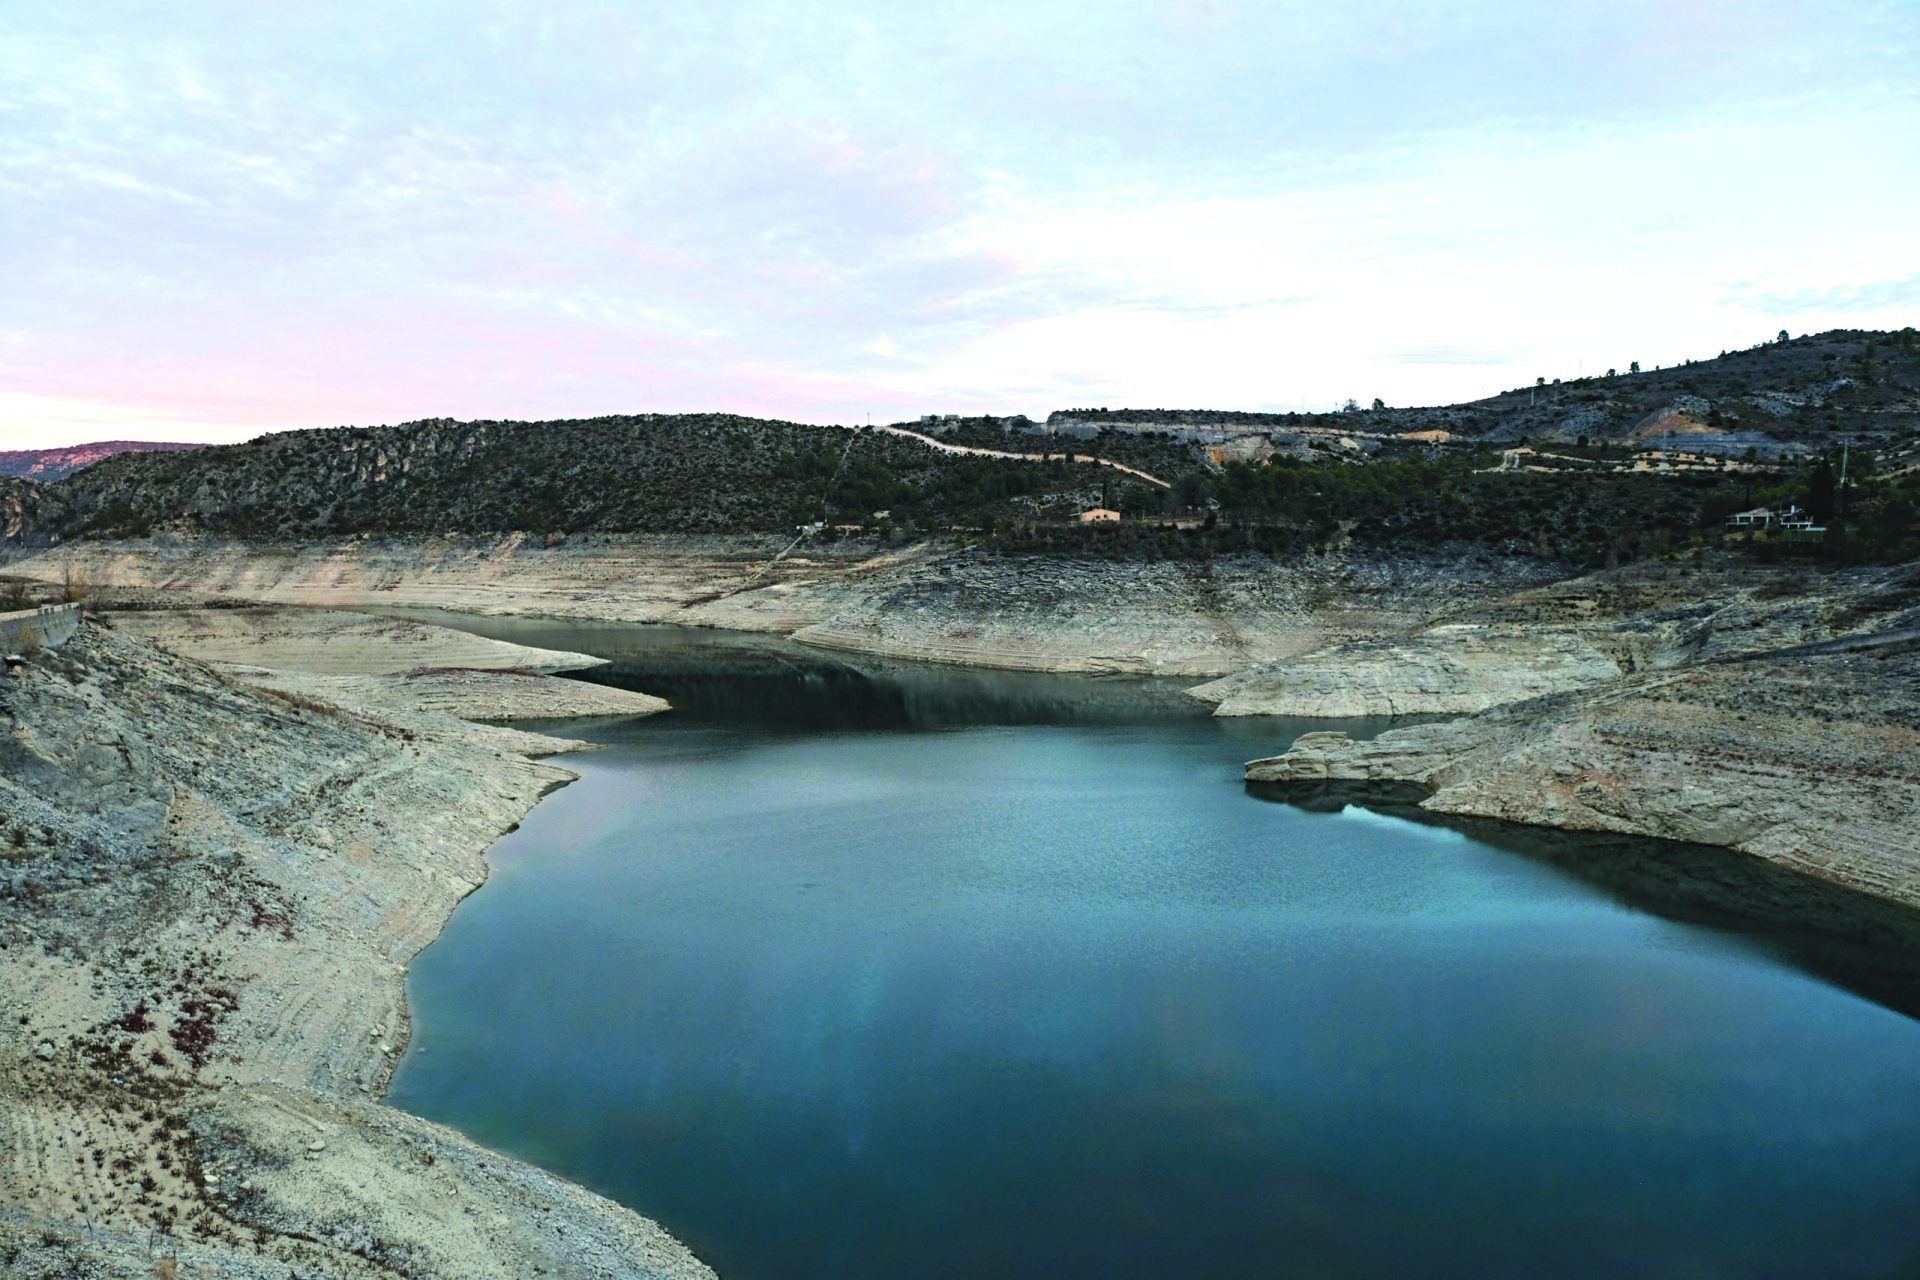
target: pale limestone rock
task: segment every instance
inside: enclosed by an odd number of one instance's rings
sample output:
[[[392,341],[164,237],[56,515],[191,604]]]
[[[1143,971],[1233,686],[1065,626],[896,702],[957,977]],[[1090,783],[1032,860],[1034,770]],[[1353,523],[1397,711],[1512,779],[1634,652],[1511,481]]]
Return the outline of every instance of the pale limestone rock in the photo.
[[[8,864],[25,891],[0,896],[0,988],[27,1025],[72,1041],[73,1052],[0,1033],[0,1247],[60,1237],[77,1274],[144,1275],[151,1271],[150,1227],[127,1188],[151,1176],[157,1199],[183,1210],[167,1245],[185,1274],[276,1280],[287,1275],[365,1275],[368,1256],[402,1257],[418,1275],[614,1275],[710,1278],[711,1273],[654,1224],[589,1192],[376,1103],[396,1060],[381,1028],[393,1027],[407,961],[434,937],[461,897],[485,877],[484,849],[570,772],[532,758],[575,748],[575,742],[430,716],[296,707],[122,634],[86,625],[59,657],[0,690],[0,811],[37,832],[31,849]],[[204,1179],[181,1162],[157,1163],[154,1130],[128,1128],[116,1111],[141,1073],[169,1083],[165,1093],[143,1095],[180,1134],[190,1129]],[[209,1056],[197,1064],[174,1041],[190,997],[215,1002]],[[508,1226],[482,1228],[472,1216],[419,1212],[450,1190]],[[157,806],[120,804],[129,768],[167,798]],[[66,1150],[78,1140],[105,1160],[76,1168]],[[198,1225],[233,1219],[242,1239]],[[97,758],[102,738],[117,744],[114,763]]]
[[[1596,689],[1499,707],[1466,719],[1394,729],[1366,742],[1326,733],[1303,735],[1286,754],[1247,765],[1248,781],[1311,789],[1334,783],[1414,785],[1428,793],[1422,806],[1435,811],[1556,827],[1614,832],[1737,849],[1870,894],[1920,907],[1920,654],[1893,645],[1864,657],[1837,653],[1754,659],[1630,677]]]

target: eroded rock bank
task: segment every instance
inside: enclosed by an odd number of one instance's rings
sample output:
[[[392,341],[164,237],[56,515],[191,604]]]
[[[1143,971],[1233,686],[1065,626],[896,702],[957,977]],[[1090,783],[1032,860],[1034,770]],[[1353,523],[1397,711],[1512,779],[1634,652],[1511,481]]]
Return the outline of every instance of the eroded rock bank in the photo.
[[[1638,672],[1671,669],[1880,631],[1920,597],[1910,567],[1815,571],[1718,555],[1691,562],[1663,560],[1448,602],[1431,617],[1397,634],[1327,644],[1317,650],[1249,668],[1189,690],[1223,716],[1274,715],[1305,717],[1462,715],[1545,695],[1595,688]]]
[[[1417,788],[1428,810],[1570,829],[1607,831],[1736,849],[1818,878],[1913,907],[1920,902],[1920,658],[1904,618],[1876,635],[1620,678],[1597,688],[1511,703],[1459,720],[1394,729],[1363,743],[1337,733],[1305,734],[1286,754],[1247,765],[1247,780],[1303,793],[1339,783],[1377,789]]]
[[[929,559],[864,591],[827,618],[792,633],[801,643],[896,658],[1002,668],[1206,677],[1352,640],[1397,633],[1431,616],[1449,602],[1495,594],[1547,574],[1534,562],[1474,556],[1374,560],[1343,555],[1309,556],[1285,563],[1252,554],[1201,561],[1121,562],[959,554]]]
[[[222,608],[218,609],[114,610],[110,618],[115,629],[209,663],[265,667],[330,675],[388,675],[429,668],[463,668],[543,674],[593,667],[604,660],[584,653],[533,648],[410,620],[334,610],[275,608]]]
[[[1006,556],[933,543],[893,549],[874,543],[802,544],[783,556],[789,539],[579,536],[554,544],[513,534],[505,538],[359,539],[275,547],[212,539],[165,538],[76,544],[20,556],[7,570],[56,583],[78,574],[92,584],[173,594],[345,608],[415,606],[596,621],[664,622],[786,634],[816,646],[889,657],[1008,669],[1114,672],[1209,677],[1347,642],[1381,639],[1427,623],[1446,609],[1552,580],[1558,571],[1535,559],[1472,553],[1393,557],[1332,553],[1283,562],[1256,555],[1152,563],[1034,555]]]
[[[270,606],[112,611],[112,627],[181,655],[207,661],[229,676],[297,703],[310,701],[380,712],[388,718],[421,714],[450,716],[466,720],[530,720],[649,715],[668,709],[665,700],[642,693],[553,677],[550,673],[576,671],[604,664],[605,659],[581,653],[530,647],[412,620],[325,609]]]
[[[744,538],[593,537],[538,541],[515,536],[491,539],[355,539],[280,548],[181,537],[79,545],[28,554],[9,568],[55,583],[73,577],[175,599],[202,595],[340,607],[409,604],[581,620],[664,621],[783,634],[827,650],[986,667],[1215,677],[1192,692],[1225,715],[1473,717],[1458,724],[1391,732],[1373,744],[1337,750],[1307,738],[1286,765],[1260,764],[1276,780],[1312,777],[1315,750],[1341,762],[1327,768],[1410,781],[1435,793],[1429,804],[1535,824],[1593,827],[1743,848],[1869,890],[1903,896],[1903,856],[1917,828],[1877,756],[1916,721],[1896,698],[1871,733],[1853,708],[1875,709],[1873,681],[1799,681],[1791,661],[1856,661],[1802,649],[1893,636],[1920,626],[1920,582],[1911,566],[1834,571],[1706,553],[1569,578],[1539,560],[1444,554],[1389,559],[1336,553],[1281,561],[1255,556],[1150,563],[995,554],[951,546],[808,545]],[[1655,707],[1671,734],[1708,733],[1698,752],[1634,734],[1649,714],[1605,735],[1593,759],[1561,762],[1600,790],[1568,800],[1487,742],[1562,742],[1612,723],[1618,707]],[[1821,767],[1892,788],[1886,821],[1845,812],[1846,785],[1821,789],[1804,732],[1824,743]],[[1719,706],[1733,694],[1775,706],[1764,731]],[[307,684],[283,689],[388,706],[371,695]],[[1716,725],[1740,733],[1731,758],[1712,745]],[[1872,663],[1897,663],[1897,651],[1878,648]]]
[[[1336,784],[1384,791],[1413,787],[1428,810],[1568,829],[1608,831],[1739,850],[1841,886],[1920,907],[1920,576],[1912,566],[1823,571],[1715,557],[1691,565],[1656,562],[1478,601],[1387,645],[1341,647],[1219,681],[1211,690],[1227,714],[1379,704],[1395,711],[1468,712],[1462,719],[1397,728],[1364,743],[1336,734],[1305,734],[1285,755],[1248,764],[1247,780],[1302,792]]]
[[[439,539],[348,537],[297,543],[252,543],[213,537],[160,536],[130,541],[87,541],[16,554],[7,571],[59,584],[77,575],[91,586],[150,590],[164,594],[341,608],[409,606],[473,613],[621,622],[702,621],[692,614],[708,603],[731,600],[718,624],[740,629],[786,631],[827,616],[834,585],[886,571],[924,552],[888,553],[869,547],[804,548],[777,559],[790,540],[757,535],[711,537],[575,535],[554,543],[519,533],[502,536],[450,536]]]
[[[1441,625],[1400,637],[1333,644],[1282,662],[1264,664],[1188,690],[1192,697],[1215,704],[1216,716],[1279,715],[1310,718],[1381,717],[1471,713],[1508,702],[1601,683],[1622,673],[1617,660],[1590,637],[1572,631],[1496,630],[1467,625]]]
[[[700,1276],[712,1274],[656,1225],[584,1190],[377,1103],[408,1034],[401,986],[406,965],[485,875],[484,849],[572,773],[541,758],[580,744],[423,713],[390,714],[280,697],[91,622],[69,643],[36,656],[20,675],[0,682],[0,1202],[0,1270],[10,1275],[431,1276]]]

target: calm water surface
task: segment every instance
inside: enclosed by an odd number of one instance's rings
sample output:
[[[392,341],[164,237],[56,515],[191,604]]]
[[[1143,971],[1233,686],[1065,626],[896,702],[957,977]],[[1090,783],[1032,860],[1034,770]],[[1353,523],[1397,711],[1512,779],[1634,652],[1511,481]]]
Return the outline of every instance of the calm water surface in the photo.
[[[1920,1264],[1920,1024],[1887,1006],[1912,990],[1900,973],[1849,975],[1845,938],[1881,926],[1718,859],[1623,873],[1658,853],[1434,826],[1334,803],[1317,812],[1249,795],[1239,765],[1316,724],[1221,725],[1149,684],[850,666],[771,643],[498,623],[497,635],[618,655],[609,679],[668,694],[680,710],[645,721],[575,727],[608,749],[569,758],[584,779],[549,799],[493,850],[494,875],[411,970],[415,1036],[390,1101],[574,1178],[661,1221],[727,1277],[1897,1276]],[[1742,914],[1821,915],[1833,945]],[[1867,958],[1911,945],[1889,934]]]

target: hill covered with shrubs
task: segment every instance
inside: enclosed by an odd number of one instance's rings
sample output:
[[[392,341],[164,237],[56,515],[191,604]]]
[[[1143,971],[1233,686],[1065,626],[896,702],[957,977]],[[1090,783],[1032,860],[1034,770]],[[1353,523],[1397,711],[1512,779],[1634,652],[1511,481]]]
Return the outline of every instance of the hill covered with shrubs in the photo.
[[[1822,546],[1788,553],[1879,560],[1920,557],[1920,347],[1909,332],[1778,341],[1701,364],[1521,390],[1469,406],[1317,415],[1342,429],[1301,429],[1314,415],[1228,414],[1196,410],[1070,410],[1053,416],[1075,427],[1056,433],[1023,418],[949,419],[923,426],[945,449],[905,435],[713,414],[641,415],[540,422],[430,420],[399,425],[295,431],[189,452],[119,453],[49,485],[0,478],[0,539],[17,544],[175,533],[286,541],[354,534],[785,533],[821,525],[819,536],[898,539],[942,532],[1012,551],[1142,558],[1256,551],[1279,555],[1336,544],[1391,547],[1477,546],[1590,567],[1717,539],[1729,514],[1752,506],[1802,506],[1829,529]],[[1769,417],[1777,450],[1687,463],[1634,432],[1724,439],[1755,415]],[[1573,412],[1551,429],[1592,437],[1502,457],[1501,450],[1521,430],[1549,436],[1547,414]],[[1069,454],[1104,457],[1166,479],[1167,489],[1105,466],[1067,460]],[[1127,519],[1089,528],[1075,518],[1090,506],[1118,508]],[[952,446],[1013,450],[1019,458],[953,453]]]
[[[781,530],[816,521],[930,527],[991,521],[995,512],[1070,513],[1100,495],[1102,467],[954,456],[905,437],[714,414],[629,416],[531,423],[427,421],[400,425],[286,432],[189,453],[120,455],[53,485],[27,488],[37,510],[29,524],[60,537],[128,537],[166,530],[284,539],[358,532],[411,533],[514,530],[697,533]]]
[[[1328,413],[1252,412],[1190,409],[1076,408],[1050,414],[1051,425],[1081,424],[1110,430],[1349,431],[1390,434],[1443,430],[1466,439],[1488,442],[1660,439],[1677,431],[1707,443],[1715,432],[1735,436],[1730,452],[1742,452],[1752,444],[1826,445],[1846,438],[1880,445],[1920,433],[1920,332],[1910,328],[1894,331],[1838,330],[1796,337],[1783,334],[1745,348],[1658,369],[1629,358],[1605,369],[1566,378],[1544,370],[1535,383],[1462,404],[1423,407],[1385,406],[1360,387],[1348,410]]]

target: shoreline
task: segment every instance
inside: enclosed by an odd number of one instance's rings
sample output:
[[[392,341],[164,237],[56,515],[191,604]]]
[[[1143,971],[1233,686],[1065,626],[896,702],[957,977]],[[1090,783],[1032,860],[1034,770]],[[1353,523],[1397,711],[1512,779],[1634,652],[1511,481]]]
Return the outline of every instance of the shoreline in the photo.
[[[518,817],[492,835],[478,853],[481,865],[481,878],[464,892],[455,897],[432,934],[400,967],[395,1005],[397,1013],[397,1031],[388,1039],[394,1051],[391,1055],[382,1055],[383,1074],[373,1096],[378,1105],[388,1107],[393,1078],[410,1047],[413,1036],[413,1021],[407,986],[413,963],[421,953],[438,942],[461,905],[486,886],[492,878],[493,866],[489,853],[500,840],[518,830],[521,824],[540,804],[579,780],[578,773],[566,778],[553,780],[540,791]],[[554,754],[571,754],[576,750],[597,750],[597,745],[583,742],[580,747],[561,750]],[[504,1153],[499,1153],[503,1159],[513,1159]]]
[[[1452,730],[1406,729],[1445,759],[1466,759],[1472,780],[1437,788],[1428,805],[1537,825],[1627,831],[1742,850],[1897,899],[1920,898],[1920,860],[1900,850],[1920,827],[1920,749],[1895,731],[1920,727],[1920,707],[1902,707],[1890,728],[1875,720],[1875,690],[1853,678],[1829,647],[1879,665],[1893,688],[1908,676],[1898,637],[1920,629],[1920,585],[1910,566],[1823,571],[1762,565],[1734,554],[1656,561],[1576,577],[1541,563],[1478,555],[1385,559],[1329,554],[1280,563],[1258,557],[1146,564],[1039,557],[995,558],[951,546],[825,546],[776,562],[767,538],[587,535],[544,547],[521,535],[426,538],[357,537],[263,547],[211,538],[80,544],[15,557],[10,569],[57,582],[70,562],[99,584],[161,596],[202,595],[302,606],[430,608],[472,617],[541,618],[582,626],[660,623],[783,636],[815,650],[961,668],[1184,677],[1218,715],[1454,717]],[[1819,767],[1863,780],[1887,757],[1897,761],[1892,808],[1912,824],[1863,822],[1840,803],[1886,808],[1870,787],[1823,788]],[[1536,764],[1625,702],[1649,708],[1655,734],[1627,724],[1538,776]],[[1701,725],[1793,788],[1795,804],[1781,805],[1710,740],[1668,749]],[[1683,813],[1691,769],[1711,777],[1705,818]],[[1670,676],[1709,690],[1698,705],[1658,691]],[[1746,700],[1713,674],[1732,665],[1761,687]],[[1839,683],[1808,682],[1794,662],[1828,663]],[[1863,860],[1848,850],[1841,831],[1874,851]],[[1518,726],[1539,708],[1538,735]]]
[[[166,598],[239,599],[266,605],[318,605],[344,609],[429,608],[485,616],[538,617],[584,625],[655,622],[787,635],[818,647],[967,666],[1068,672],[1091,669],[1206,679],[1339,643],[1397,633],[1451,607],[1564,575],[1536,560],[1480,552],[1380,557],[1325,552],[1282,566],[1254,554],[1210,560],[1141,562],[1036,556],[992,557],[952,543],[822,545],[779,560],[775,540],[744,536],[582,535],[549,547],[511,535],[438,538],[336,538],[302,544],[255,545],[215,538],[72,544],[15,554],[4,568],[49,583],[61,583],[70,568],[96,586]]]
[[[1422,803],[1431,794],[1418,784],[1376,778],[1368,781],[1246,782],[1247,794],[1265,802],[1316,812],[1333,812],[1350,805],[1426,826],[1453,831],[1556,868],[1647,915],[1754,939],[1797,967],[1912,1019],[1920,1020],[1920,905],[1900,901],[1732,848],[1610,830],[1566,828],[1429,807]]]
[[[144,1274],[166,1257],[187,1273],[279,1280],[292,1270],[333,1276],[531,1274],[689,1278],[713,1274],[654,1222],[570,1182],[386,1104],[395,1066],[413,1034],[405,977],[463,900],[491,877],[486,851],[577,773],[549,760],[592,744],[438,716],[290,704],[195,663],[93,625],[0,686],[0,717],[16,726],[0,796],[29,841],[0,860],[15,876],[0,894],[0,1168],[0,1259],[28,1255],[80,1273]]]
[[[1245,780],[1307,792],[1331,786],[1412,789],[1422,810],[1569,831],[1595,831],[1719,847],[1906,908],[1920,908],[1920,860],[1913,845],[1920,818],[1920,646],[1889,646],[1709,663],[1644,673],[1597,687],[1507,704],[1457,719],[1393,728],[1363,743],[1336,732],[1308,733],[1279,756],[1247,762]]]
[[[1920,859],[1911,852],[1911,833],[1920,830],[1920,698],[1891,693],[1920,683],[1920,632],[1896,606],[1876,625],[1864,604],[1884,590],[1881,572],[1835,575],[1842,592],[1830,598],[1773,598],[1749,584],[1714,606],[1726,620],[1694,610],[1644,623],[1646,575],[1619,574],[1608,586],[1631,598],[1625,622],[1610,616],[1538,641],[1509,620],[1523,606],[1555,618],[1581,612],[1587,588],[1577,580],[1478,606],[1503,622],[1457,664],[1459,679],[1425,685],[1428,700],[1392,717],[1397,723],[1369,742],[1326,744],[1312,733],[1280,757],[1248,763],[1248,781],[1315,786],[1329,780],[1414,788],[1418,807],[1431,814],[1491,819],[1538,830],[1637,836],[1682,845],[1708,845],[1776,865],[1817,882],[1908,909],[1920,908]],[[1352,654],[1363,654],[1375,672],[1410,650],[1423,656],[1467,624],[1449,620],[1393,647],[1345,644],[1214,683],[1247,685],[1292,671],[1300,689],[1270,700],[1257,714],[1343,719],[1380,708],[1369,701],[1326,697],[1327,674]],[[1020,668],[826,643],[800,632],[786,638],[814,650],[975,670],[1060,670],[1059,666]],[[1541,648],[1556,658],[1572,650],[1590,665],[1573,679],[1551,666],[1540,677],[1502,669]],[[1619,667],[1601,659],[1615,631],[1629,631],[1635,648]],[[1863,612],[1866,630],[1834,628],[1830,618]],[[1204,684],[1184,692],[1201,702],[1218,702],[1219,693]],[[1083,664],[1066,674],[1093,676],[1117,672]],[[1425,675],[1434,668],[1413,661],[1400,668]],[[1215,715],[1249,715],[1243,707],[1221,707]]]

